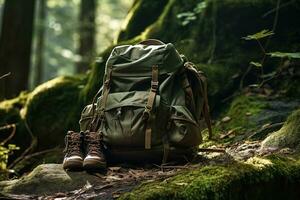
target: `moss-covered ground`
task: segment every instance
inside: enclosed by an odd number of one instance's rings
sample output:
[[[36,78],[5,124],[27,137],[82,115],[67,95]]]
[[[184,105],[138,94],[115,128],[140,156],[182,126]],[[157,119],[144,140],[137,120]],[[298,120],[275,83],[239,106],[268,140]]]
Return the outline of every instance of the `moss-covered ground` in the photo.
[[[122,196],[120,199],[145,199],[149,200],[168,199],[208,199],[206,200],[215,199],[298,199],[300,192],[298,189],[300,185],[300,161],[293,159],[283,158],[275,156],[264,158],[259,158],[257,157],[249,159],[246,163],[232,163],[225,165],[219,165],[200,167],[199,169],[189,170],[171,178],[156,182],[143,184],[133,191]]]

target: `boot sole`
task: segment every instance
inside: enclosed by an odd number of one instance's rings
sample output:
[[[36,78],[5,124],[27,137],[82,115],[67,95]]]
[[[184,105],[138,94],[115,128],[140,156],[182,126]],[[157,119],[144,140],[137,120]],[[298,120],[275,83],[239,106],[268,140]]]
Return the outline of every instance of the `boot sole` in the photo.
[[[63,168],[66,170],[76,171],[84,169],[83,168],[83,161],[68,161],[64,163],[63,164]]]
[[[83,164],[83,168],[87,170],[101,170],[106,169],[106,164],[107,163],[93,160],[84,160]]]

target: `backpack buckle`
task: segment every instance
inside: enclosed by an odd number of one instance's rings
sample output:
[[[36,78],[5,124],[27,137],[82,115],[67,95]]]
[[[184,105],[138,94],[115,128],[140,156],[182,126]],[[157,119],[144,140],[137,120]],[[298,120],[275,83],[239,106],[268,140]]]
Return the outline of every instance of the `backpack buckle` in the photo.
[[[148,120],[150,116],[151,108],[150,106],[146,105],[145,108],[145,110],[144,110],[142,118],[145,120]]]
[[[152,91],[157,91],[158,87],[158,83],[159,85],[158,81],[151,81],[151,87]]]
[[[107,88],[108,86],[109,88],[110,80],[105,80],[104,84]]]

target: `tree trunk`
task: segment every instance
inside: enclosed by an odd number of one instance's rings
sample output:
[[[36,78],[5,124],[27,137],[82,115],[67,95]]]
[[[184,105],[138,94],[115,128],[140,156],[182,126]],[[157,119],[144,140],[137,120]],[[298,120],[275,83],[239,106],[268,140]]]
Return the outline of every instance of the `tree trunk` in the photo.
[[[81,57],[81,59],[78,63],[77,70],[79,73],[83,73],[87,70],[90,63],[92,59],[95,54],[95,36],[96,32],[95,27],[95,23],[96,9],[97,5],[96,0],[81,0],[80,11],[80,15],[79,22],[80,20],[79,35],[80,36],[79,43],[78,53]]]
[[[45,34],[45,30],[46,10],[46,0],[40,0],[39,2],[38,21],[37,38],[36,51],[37,49],[36,60],[36,69],[35,73],[34,84],[35,86],[40,84],[43,80],[43,76],[44,60],[44,52]]]
[[[10,76],[4,79],[2,79],[0,83],[1,87],[0,98],[8,98],[12,97],[16,95],[21,91],[27,89],[28,83],[29,72],[30,64],[31,48],[33,28],[34,9],[35,5],[35,0],[6,0],[4,6],[2,26],[0,40],[0,74],[2,75],[8,72],[12,72]]]

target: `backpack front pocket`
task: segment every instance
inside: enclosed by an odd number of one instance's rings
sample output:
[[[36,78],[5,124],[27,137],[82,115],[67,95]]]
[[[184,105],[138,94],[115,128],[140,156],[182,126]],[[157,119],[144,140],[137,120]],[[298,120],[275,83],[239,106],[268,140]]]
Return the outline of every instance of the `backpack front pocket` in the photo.
[[[171,126],[169,134],[169,140],[171,145],[177,147],[193,147],[199,145],[202,141],[201,130],[199,126],[194,119],[194,118],[188,109],[184,106],[173,106],[172,109],[171,122]]]
[[[81,117],[79,122],[80,126],[80,131],[84,131],[88,130],[89,127],[93,118],[92,105],[93,104],[90,104],[86,106],[83,110],[81,114]]]
[[[105,108],[104,117],[104,122],[102,126],[100,126],[100,130],[103,134],[103,138],[106,143],[112,146],[116,146],[120,147],[125,146],[133,148],[138,147],[144,147],[145,137],[145,133],[147,120],[143,117],[149,94],[148,92],[140,92],[135,91],[131,92],[114,93],[109,94]],[[156,110],[159,105],[159,97],[160,96],[156,95],[155,102],[151,115],[152,116],[156,115]],[[153,134],[153,141],[155,146],[155,141],[159,141],[156,139],[156,135]],[[152,131],[156,133],[155,126],[151,126],[154,130]]]

